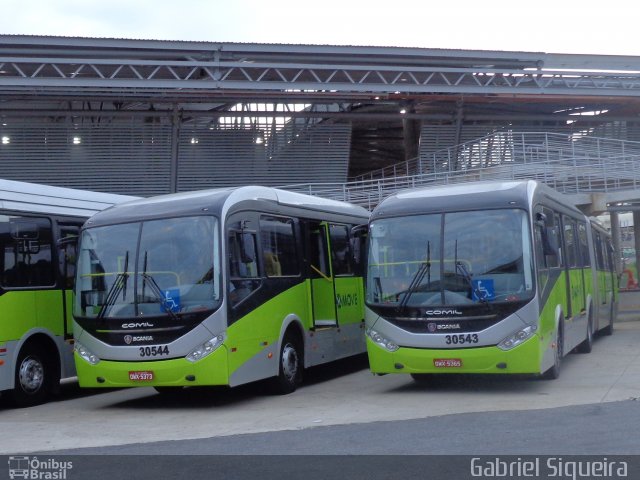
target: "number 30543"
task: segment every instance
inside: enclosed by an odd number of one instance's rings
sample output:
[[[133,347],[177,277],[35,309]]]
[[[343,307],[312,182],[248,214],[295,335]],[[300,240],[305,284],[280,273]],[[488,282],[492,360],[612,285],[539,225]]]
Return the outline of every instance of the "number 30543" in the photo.
[[[460,334],[458,335],[446,335],[445,339],[445,343],[448,345],[454,344],[452,345],[474,344],[479,343],[479,338],[477,334]]]

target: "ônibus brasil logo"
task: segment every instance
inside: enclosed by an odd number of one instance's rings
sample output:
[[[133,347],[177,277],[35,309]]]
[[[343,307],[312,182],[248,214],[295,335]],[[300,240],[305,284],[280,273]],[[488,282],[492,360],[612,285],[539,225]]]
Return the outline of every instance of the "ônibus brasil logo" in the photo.
[[[50,458],[43,460],[38,459],[38,457],[18,456],[10,456],[8,460],[9,474],[10,479],[18,479],[18,478],[38,480],[67,480],[67,471],[73,468],[72,462],[68,461],[61,461]]]

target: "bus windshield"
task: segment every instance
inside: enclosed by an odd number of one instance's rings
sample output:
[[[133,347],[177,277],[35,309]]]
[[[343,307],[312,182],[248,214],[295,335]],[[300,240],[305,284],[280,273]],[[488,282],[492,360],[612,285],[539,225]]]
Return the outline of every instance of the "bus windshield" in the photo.
[[[192,217],[173,218],[91,228],[84,230],[81,237],[75,291],[74,316],[86,318],[135,318],[155,316],[168,316],[176,318],[182,314],[211,311],[218,307],[221,300],[218,220],[213,217],[198,216]]]
[[[367,302],[371,304],[419,307],[430,305],[446,306],[517,301],[531,298],[534,290],[532,256],[528,217],[525,211],[517,209],[471,211],[399,217],[376,220],[371,224],[369,239],[369,255],[367,277]]]

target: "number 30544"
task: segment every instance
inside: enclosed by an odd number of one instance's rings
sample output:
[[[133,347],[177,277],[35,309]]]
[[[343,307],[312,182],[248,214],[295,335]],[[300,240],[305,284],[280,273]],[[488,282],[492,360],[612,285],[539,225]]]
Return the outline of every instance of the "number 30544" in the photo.
[[[153,346],[139,347],[139,353],[140,357],[151,357],[158,356],[169,355],[169,349],[167,345],[162,346]]]

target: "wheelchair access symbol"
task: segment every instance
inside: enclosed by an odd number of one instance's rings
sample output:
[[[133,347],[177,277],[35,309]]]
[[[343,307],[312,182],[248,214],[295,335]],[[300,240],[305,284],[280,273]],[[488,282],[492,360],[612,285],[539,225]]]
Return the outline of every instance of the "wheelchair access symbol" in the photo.
[[[495,299],[495,292],[494,283],[493,279],[473,279],[472,282],[472,299],[475,301],[486,301]]]
[[[162,311],[179,312],[181,309],[180,290],[176,289],[163,290],[164,297],[162,300]]]

